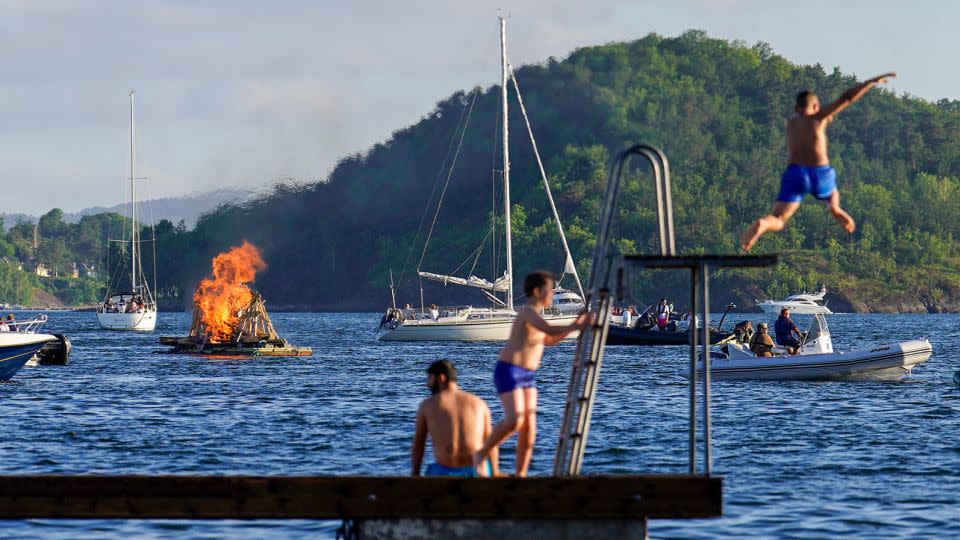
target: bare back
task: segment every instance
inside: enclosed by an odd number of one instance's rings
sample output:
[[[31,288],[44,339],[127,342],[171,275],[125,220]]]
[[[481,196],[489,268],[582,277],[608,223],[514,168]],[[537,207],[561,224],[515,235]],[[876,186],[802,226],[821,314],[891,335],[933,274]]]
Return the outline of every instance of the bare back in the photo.
[[[501,350],[498,359],[502,362],[519,366],[532,371],[538,369],[541,362],[547,337],[546,333],[534,327],[531,323],[531,317],[541,317],[530,308],[526,306],[519,310],[507,342]]]
[[[449,467],[462,467],[472,465],[472,457],[483,445],[488,434],[490,423],[490,412],[485,402],[478,397],[464,391],[448,389],[440,392],[423,401],[418,412],[418,423],[421,419],[426,422],[426,427],[431,439],[435,460],[441,465]]]
[[[788,120],[786,128],[786,136],[788,152],[788,163],[807,166],[821,166],[829,164],[826,129],[830,119],[819,116],[807,116],[796,114]]]

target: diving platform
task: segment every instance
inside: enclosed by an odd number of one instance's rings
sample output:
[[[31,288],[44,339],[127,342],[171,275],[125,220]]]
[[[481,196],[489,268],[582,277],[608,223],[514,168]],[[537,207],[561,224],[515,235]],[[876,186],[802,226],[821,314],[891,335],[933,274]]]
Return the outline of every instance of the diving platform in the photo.
[[[448,520],[635,520],[645,518],[704,518],[721,516],[722,478],[680,475],[650,475],[502,478],[487,478],[340,476],[318,477],[248,476],[76,476],[42,475],[38,476],[0,476],[0,519],[48,518],[101,519],[385,519],[414,518]]]
[[[218,476],[40,476],[0,476],[0,519],[319,519],[342,520],[341,535],[346,538],[495,538],[505,540],[538,534],[552,538],[570,537],[645,538],[648,519],[710,518],[722,515],[722,478],[680,475],[587,476],[523,478],[342,477]]]

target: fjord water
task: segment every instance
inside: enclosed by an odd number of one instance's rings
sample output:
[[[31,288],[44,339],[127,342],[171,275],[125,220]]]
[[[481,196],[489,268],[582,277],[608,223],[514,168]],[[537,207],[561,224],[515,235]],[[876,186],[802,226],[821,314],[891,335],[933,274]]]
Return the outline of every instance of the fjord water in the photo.
[[[487,398],[496,418],[501,414],[490,376],[499,346],[491,343],[379,343],[373,340],[379,314],[271,314],[278,331],[295,344],[314,347],[314,357],[302,358],[217,359],[157,353],[159,335],[185,335],[190,315],[161,313],[155,334],[113,333],[100,330],[93,313],[51,313],[47,331],[68,333],[75,346],[70,366],[25,368],[9,383],[0,384],[0,410],[5,428],[0,442],[1,474],[407,475],[415,406],[426,394],[423,369],[434,359],[448,357],[458,365],[462,388]],[[725,477],[723,519],[651,522],[651,535],[656,538],[772,537],[783,538],[868,537],[960,537],[960,393],[950,380],[960,365],[960,315],[839,315],[828,318],[837,350],[929,335],[935,355],[902,382],[715,382],[713,386],[714,472]],[[686,347],[610,347],[605,358],[585,463],[585,473],[683,473],[687,462],[687,385],[676,373],[685,360]],[[184,521],[32,520],[0,522],[0,537],[36,538],[220,537],[261,538],[332,537],[338,524],[328,521]],[[567,342],[549,351],[540,370],[539,433],[532,474],[549,475],[573,349]],[[502,466],[512,471],[513,443],[506,446]],[[753,314],[732,316],[733,320],[770,318]]]

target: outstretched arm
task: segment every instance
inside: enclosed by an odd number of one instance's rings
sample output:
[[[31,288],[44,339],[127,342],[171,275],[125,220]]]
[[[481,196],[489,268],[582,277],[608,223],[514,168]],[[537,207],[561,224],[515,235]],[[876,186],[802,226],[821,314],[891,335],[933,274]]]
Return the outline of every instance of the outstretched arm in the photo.
[[[427,429],[426,420],[421,408],[417,412],[415,433],[414,437],[413,446],[411,453],[411,472],[412,476],[419,476],[423,458],[428,430]]]
[[[820,110],[818,116],[824,119],[831,120],[840,112],[859,99],[875,85],[887,82],[888,78],[896,77],[896,72],[891,72],[875,77],[847,90],[835,101]]]
[[[527,308],[520,312],[518,317],[522,318],[523,322],[528,323],[535,328],[548,335],[548,340],[552,337],[558,337],[561,339],[572,332],[577,330],[581,330],[586,327],[590,320],[590,314],[586,312],[581,313],[575,321],[569,325],[559,326],[551,325],[538,314],[531,309]]]

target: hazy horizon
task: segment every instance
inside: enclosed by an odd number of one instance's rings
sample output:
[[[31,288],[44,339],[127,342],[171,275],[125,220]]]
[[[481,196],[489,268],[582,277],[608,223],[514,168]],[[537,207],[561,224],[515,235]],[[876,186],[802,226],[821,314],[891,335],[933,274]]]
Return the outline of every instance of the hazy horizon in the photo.
[[[648,4],[608,0],[586,5],[566,0],[553,3],[547,13],[535,2],[479,2],[463,5],[426,2],[323,5],[284,1],[267,4],[218,0],[202,3],[154,0],[137,3],[0,0],[0,41],[12,52],[0,60],[0,91],[5,99],[0,176],[7,185],[0,212],[40,214],[56,206],[70,213],[90,206],[110,206],[127,197],[127,94],[132,87],[137,91],[138,175],[147,177],[140,188],[143,198],[161,198],[225,188],[258,189],[283,179],[306,181],[324,178],[339,158],[365,149],[430,112],[436,102],[460,89],[496,83],[499,76],[497,7],[509,16],[509,55],[515,65],[562,58],[579,47],[641,38],[652,31],[669,37],[690,29],[704,29],[710,36],[753,43],[763,41],[794,63],[821,65],[865,77],[893,69],[900,75],[889,88],[932,101],[960,98],[960,74],[949,68],[960,41],[952,26],[960,17],[960,5],[944,1],[925,2],[922,9],[905,10],[895,2],[813,2],[785,5],[743,0],[696,0]]]

